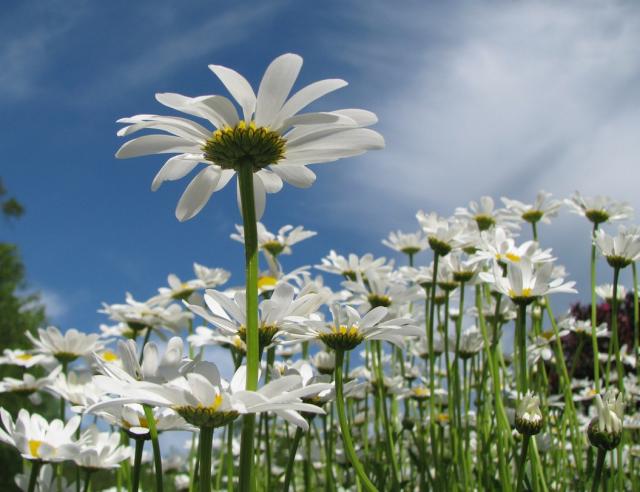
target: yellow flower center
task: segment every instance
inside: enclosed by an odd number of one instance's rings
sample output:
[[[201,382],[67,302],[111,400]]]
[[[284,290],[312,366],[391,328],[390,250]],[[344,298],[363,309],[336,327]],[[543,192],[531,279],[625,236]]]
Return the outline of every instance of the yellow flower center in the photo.
[[[513,253],[506,253],[504,256],[509,260],[513,262],[518,262],[522,259],[521,258],[520,256]]]
[[[15,357],[19,360],[27,361],[34,357],[33,356],[32,354],[31,354],[21,354]]]
[[[29,440],[28,443],[31,456],[38,458],[40,457],[39,453],[39,449],[42,443],[42,441],[38,440]]]
[[[333,333],[343,335],[357,335],[358,331],[357,327],[354,326],[350,327],[350,328],[344,325],[340,325],[339,327],[333,326],[332,329]]]
[[[204,154],[207,161],[214,163],[225,169],[231,169],[238,170],[240,166],[249,165],[257,171],[271,164],[275,164],[284,158],[286,141],[279,133],[273,131],[266,127],[257,127],[253,121],[248,124],[243,120],[234,127],[226,126],[215,131],[202,148]]]
[[[119,360],[119,359],[118,355],[111,351],[108,350],[101,353],[101,357],[104,361],[109,362],[113,362]]]
[[[259,289],[263,289],[267,287],[273,287],[277,284],[277,280],[275,277],[269,276],[263,276],[258,279],[258,287]]]
[[[210,405],[205,407],[204,405],[200,404],[198,404],[198,408],[201,409],[205,409],[208,411],[212,412],[216,412],[217,410],[221,405],[223,401],[223,397],[220,393],[215,396],[213,403]]]
[[[517,294],[513,289],[509,289],[509,297],[514,298],[526,298],[531,297],[532,293],[532,289],[528,288],[524,288],[520,294]]]

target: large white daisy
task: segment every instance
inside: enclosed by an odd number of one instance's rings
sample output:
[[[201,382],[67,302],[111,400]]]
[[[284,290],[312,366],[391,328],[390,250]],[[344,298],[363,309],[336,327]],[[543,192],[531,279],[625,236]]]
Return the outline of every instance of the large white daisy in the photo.
[[[194,121],[179,117],[142,114],[118,120],[127,125],[118,132],[118,136],[127,136],[140,130],[153,129],[168,133],[146,135],[128,141],[117,151],[116,158],[127,158],[153,154],[178,154],[167,161],[154,178],[151,186],[154,191],[165,181],[181,179],[200,164],[206,164],[187,187],[177,205],[176,215],[180,222],[194,217],[203,207],[215,191],[221,190],[241,167],[251,165],[257,217],[261,217],[265,206],[266,194],[280,191],[283,180],[297,187],[309,187],[315,180],[315,175],[306,165],[333,161],[384,147],[384,141],[380,133],[364,128],[377,122],[375,114],[364,110],[348,109],[329,112],[297,114],[304,108],[324,95],[348,84],[340,79],[321,80],[304,87],[287,99],[302,65],[302,57],[290,53],[277,57],[267,68],[256,95],[248,81],[234,70],[217,65],[208,66],[225,86],[242,110],[242,117],[228,98],[216,95],[189,97],[172,93],[156,93],[156,99],[167,107],[207,120],[216,130],[211,130]]]

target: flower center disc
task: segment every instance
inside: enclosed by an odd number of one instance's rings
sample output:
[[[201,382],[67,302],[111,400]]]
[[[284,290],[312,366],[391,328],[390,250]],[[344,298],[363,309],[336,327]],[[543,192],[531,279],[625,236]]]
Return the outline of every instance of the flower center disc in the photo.
[[[255,123],[251,122],[247,125],[245,121],[241,121],[234,127],[226,127],[216,130],[206,142],[202,149],[207,160],[220,166],[224,169],[231,169],[238,170],[241,165],[250,164],[256,172],[270,164],[274,164],[284,158],[286,141],[280,134],[265,127],[256,127]]]

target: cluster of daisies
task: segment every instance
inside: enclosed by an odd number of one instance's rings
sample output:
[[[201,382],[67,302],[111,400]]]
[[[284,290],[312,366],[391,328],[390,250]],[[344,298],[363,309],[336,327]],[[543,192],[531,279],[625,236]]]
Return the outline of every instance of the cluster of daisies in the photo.
[[[392,487],[392,466],[406,489],[437,486],[448,469],[473,488],[502,479],[494,467],[504,450],[495,447],[495,428],[504,412],[508,429],[504,445],[517,446],[518,436],[536,436],[536,456],[525,473],[528,481],[545,481],[549,489],[560,490],[566,477],[584,484],[589,445],[609,451],[625,444],[623,454],[610,453],[609,474],[631,484],[639,449],[630,438],[623,439],[623,427],[638,435],[637,346],[625,348],[619,373],[614,352],[597,353],[600,380],[563,380],[561,339],[572,332],[590,341],[592,337],[612,339],[612,327],[552,314],[548,294],[577,292],[550,250],[539,246],[537,225],[550,222],[563,205],[542,191],[533,205],[504,199],[505,208],[497,208],[488,196],[447,218],[418,211],[418,233],[392,232],[382,243],[405,256],[401,266],[383,256],[329,253],[319,264],[285,271],[280,260],[297,244],[316,235],[302,227],[285,226],[275,234],[258,224],[258,243],[266,269],[260,273],[258,322],[261,359],[261,385],[257,391],[245,390],[246,297],[244,287],[223,287],[231,276],[226,270],[194,264],[194,279],[184,281],[172,274],[157,295],[141,302],[128,295],[124,304],[104,304],[101,310],[111,321],[94,334],[48,327],[28,336],[32,349],[5,349],[0,363],[24,367],[23,379],[7,378],[0,383],[0,391],[26,396],[36,409],[44,391],[61,400],[60,418],[49,421],[22,408],[15,419],[3,408],[0,441],[15,447],[32,467],[39,463],[38,490],[49,490],[57,477],[50,466],[68,460],[84,471],[116,469],[120,488],[132,486],[131,466],[153,432],[190,431],[183,460],[165,457],[165,466],[177,471],[175,488],[193,489],[197,434],[207,428],[220,429],[222,443],[213,465],[221,485],[233,487],[238,433],[233,424],[242,414],[261,414],[260,425],[269,429],[256,448],[265,482],[276,488],[285,480],[289,452],[301,454],[298,482],[303,480],[305,462],[317,473],[306,478],[315,487],[353,487],[356,479],[348,465],[336,416],[336,358],[348,381],[339,394],[346,402],[354,445],[372,481],[382,490]],[[635,263],[640,255],[640,233],[623,226],[613,237],[598,226],[631,216],[629,207],[602,198],[586,199],[577,194],[566,202],[570,210],[588,218],[596,226],[592,244],[615,271]],[[599,286],[597,290],[607,303],[620,296],[623,286]],[[295,429],[307,436],[312,447],[290,450]],[[517,357],[526,356],[526,392],[520,390]],[[524,347],[510,329],[525,322]],[[26,491],[27,469],[15,482]],[[236,368],[225,380],[217,366]],[[230,238],[244,242],[242,226]],[[42,378],[30,374],[38,366],[46,369]],[[516,468],[516,458],[507,457],[506,469]],[[533,471],[536,463],[545,465],[544,473]],[[528,225],[536,238],[526,240]],[[623,410],[628,403],[632,410],[625,419]],[[432,250],[432,262],[426,264],[427,250]]]

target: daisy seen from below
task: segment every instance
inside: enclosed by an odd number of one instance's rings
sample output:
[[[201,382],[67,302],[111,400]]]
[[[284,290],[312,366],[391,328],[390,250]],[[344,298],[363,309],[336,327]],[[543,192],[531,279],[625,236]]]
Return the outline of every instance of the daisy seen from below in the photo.
[[[364,127],[374,124],[378,118],[368,111],[351,109],[328,112],[298,114],[308,105],[323,96],[348,84],[343,80],[327,79],[306,86],[288,98],[302,65],[301,56],[289,53],[277,57],[267,68],[256,95],[247,80],[236,71],[219,65],[209,65],[210,69],[220,80],[241,108],[241,117],[230,99],[217,95],[191,97],[170,93],[155,94],[161,104],[191,116],[207,120],[215,129],[211,130],[192,120],[174,116],[138,115],[118,121],[127,125],[118,132],[118,136],[128,136],[140,130],[159,130],[167,133],[145,135],[128,141],[117,151],[116,158],[127,158],[153,154],[178,154],[168,160],[153,180],[152,190],[156,190],[165,181],[183,178],[201,163],[205,165],[187,187],[177,205],[176,216],[182,221],[192,218],[202,209],[214,192],[223,188],[237,172],[244,175],[238,178],[252,188],[257,218],[261,216],[265,206],[266,194],[279,191],[284,181],[298,187],[309,187],[315,180],[315,175],[306,165],[333,161],[384,147],[384,140],[380,134]]]

